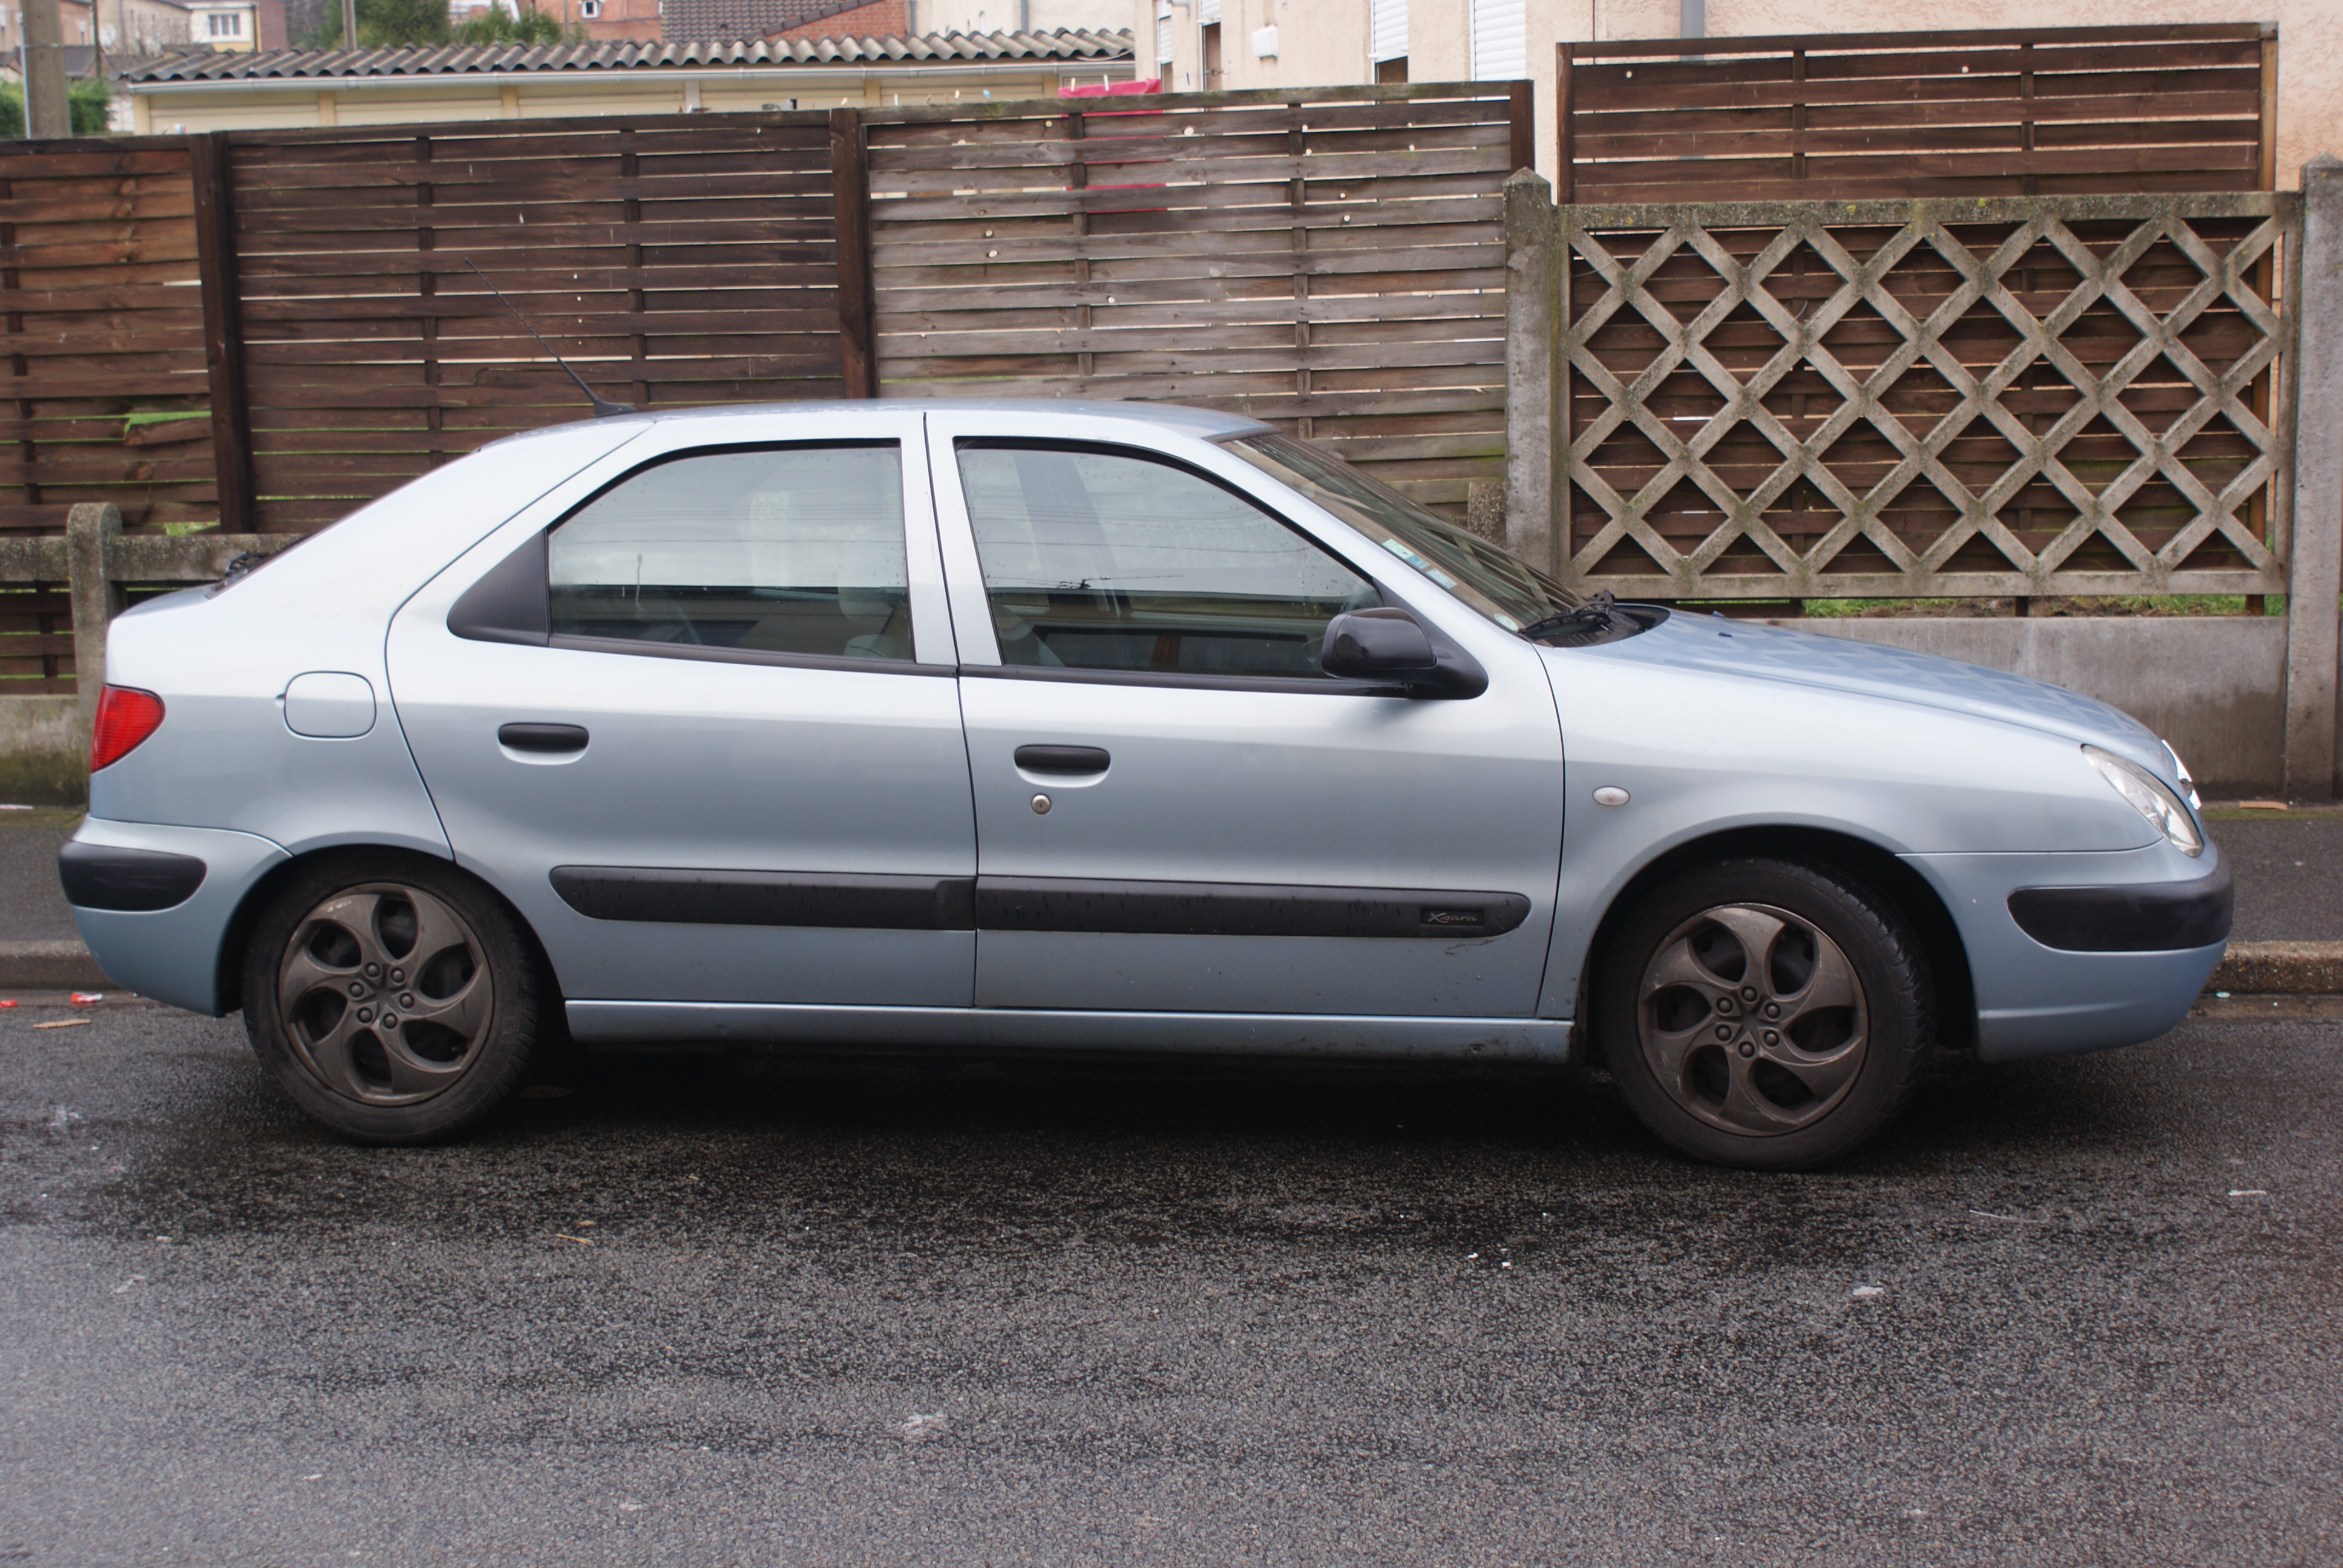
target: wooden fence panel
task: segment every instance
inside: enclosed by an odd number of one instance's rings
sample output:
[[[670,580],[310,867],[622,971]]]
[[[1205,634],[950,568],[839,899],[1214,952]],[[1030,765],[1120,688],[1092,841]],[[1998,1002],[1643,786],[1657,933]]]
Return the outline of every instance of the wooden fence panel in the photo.
[[[2256,190],[2274,185],[2276,32],[2258,24],[1625,41],[1561,46],[1563,202],[1640,203]]]
[[[807,113],[476,123],[313,133],[236,133],[230,159],[258,529],[304,532],[498,436],[584,416],[578,391],[472,269],[474,264],[601,396],[643,407],[835,397],[842,391],[830,117]]]
[[[1555,219],[1568,269],[1563,290],[1561,437],[1567,450],[1554,563],[1574,584],[1662,598],[2284,592],[2288,519],[2266,501],[2289,457],[2290,411],[2256,403],[2283,345],[2263,263],[2299,223],[2299,198],[2277,195],[1902,203],[1563,207]]]
[[[197,418],[134,421],[131,416],[205,410],[207,393],[187,145],[181,137],[6,144],[0,154],[0,536],[61,531],[67,508],[79,501],[113,501],[134,529],[216,517],[208,421]]]
[[[1426,504],[1463,516],[1473,483],[1501,478],[1504,444],[1504,274],[1500,187],[1526,147],[1527,94],[1503,84],[1184,95],[1009,106],[972,116],[966,107],[865,113],[878,368],[887,396],[992,395],[1164,400],[1242,413],[1330,446]]]

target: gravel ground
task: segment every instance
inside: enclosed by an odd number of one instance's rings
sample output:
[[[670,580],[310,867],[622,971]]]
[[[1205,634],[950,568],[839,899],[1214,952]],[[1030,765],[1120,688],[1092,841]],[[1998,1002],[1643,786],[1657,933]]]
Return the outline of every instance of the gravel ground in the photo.
[[[441,1151],[363,1151],[314,1131],[263,1081],[235,1026],[153,1009],[22,1009],[0,1017],[0,1563],[2323,1563],[2343,1560],[2343,1343],[2333,1297],[2343,1254],[2343,1020],[2207,1018],[2129,1052],[1941,1075],[1892,1138],[1827,1175],[1764,1179],[1687,1165],[1655,1150],[1607,1089],[1531,1078],[1299,1068],[638,1058],[585,1065],[475,1140]]]

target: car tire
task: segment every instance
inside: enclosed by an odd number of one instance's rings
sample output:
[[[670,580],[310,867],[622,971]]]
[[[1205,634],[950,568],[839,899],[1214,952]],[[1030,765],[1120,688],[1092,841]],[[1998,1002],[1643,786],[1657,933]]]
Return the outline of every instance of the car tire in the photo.
[[[486,1118],[513,1096],[528,1070],[550,990],[518,920],[494,894],[454,866],[421,856],[383,851],[329,854],[298,866],[274,892],[255,922],[244,957],[241,987],[247,1033],[258,1056],[300,1108],[347,1139],[376,1145],[418,1144],[448,1138]]]
[[[1890,900],[1844,870],[1802,860],[1748,858],[1682,871],[1638,898],[1606,940],[1592,1000],[1597,1036],[1614,1081],[1642,1122],[1666,1143],[1696,1160],[1748,1170],[1789,1171],[1825,1165],[1878,1134],[1909,1102],[1933,1050],[1935,1010],[1930,975],[1917,938]]]

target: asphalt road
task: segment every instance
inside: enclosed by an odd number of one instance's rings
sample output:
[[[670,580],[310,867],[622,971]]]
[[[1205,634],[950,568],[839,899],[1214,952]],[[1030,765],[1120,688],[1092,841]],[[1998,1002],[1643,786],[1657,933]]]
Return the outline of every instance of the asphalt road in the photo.
[[[2343,1559],[2342,1020],[2198,1020],[2156,1044],[2102,1057],[1942,1074],[1893,1139],[1826,1175],[1761,1179],[1687,1165],[1656,1151],[1607,1089],[1532,1079],[1262,1068],[634,1059],[588,1069],[468,1143],[441,1151],[361,1151],[313,1131],[263,1083],[236,1027],[166,1011],[14,1009],[0,1025],[0,1563],[53,1564],[447,1563],[770,1564],[2330,1563]]]

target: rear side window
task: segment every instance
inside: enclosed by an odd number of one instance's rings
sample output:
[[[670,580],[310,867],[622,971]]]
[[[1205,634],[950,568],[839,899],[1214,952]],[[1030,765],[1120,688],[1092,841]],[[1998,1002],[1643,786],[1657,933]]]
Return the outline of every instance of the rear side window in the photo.
[[[804,655],[909,660],[912,658],[900,451],[890,443],[705,452],[675,458],[630,476],[571,515],[547,539],[551,630],[555,635]]]
[[[1326,623],[1337,613],[1382,602],[1373,587],[1299,532],[1238,495],[1182,468],[1131,453],[988,442],[962,444],[959,462],[992,619],[1004,664],[1212,675],[1320,677],[1319,652]]]

